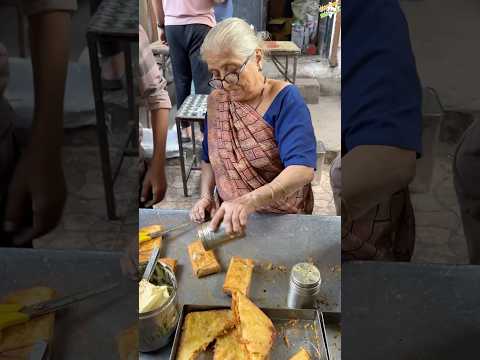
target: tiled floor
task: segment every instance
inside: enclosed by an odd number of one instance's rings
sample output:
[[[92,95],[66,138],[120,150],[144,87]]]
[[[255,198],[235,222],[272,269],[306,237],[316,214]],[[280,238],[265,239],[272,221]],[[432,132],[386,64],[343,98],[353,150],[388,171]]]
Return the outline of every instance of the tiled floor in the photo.
[[[77,129],[67,138],[64,150],[64,160],[68,190],[68,196],[62,220],[56,230],[34,242],[35,247],[115,250],[123,249],[127,241],[137,236],[138,224],[138,207],[137,192],[132,190],[138,188],[137,162],[135,158],[125,158],[115,188],[118,220],[111,221],[107,218],[104,192],[98,146],[96,144],[96,133],[93,127],[82,129]]]
[[[456,145],[452,144],[439,143],[435,152],[435,157],[433,179],[430,191],[426,193],[412,194],[412,200],[414,208],[416,221],[416,244],[413,261],[419,263],[442,263],[461,264],[468,263],[467,245],[465,239],[456,195],[453,183],[452,165],[453,155]]]

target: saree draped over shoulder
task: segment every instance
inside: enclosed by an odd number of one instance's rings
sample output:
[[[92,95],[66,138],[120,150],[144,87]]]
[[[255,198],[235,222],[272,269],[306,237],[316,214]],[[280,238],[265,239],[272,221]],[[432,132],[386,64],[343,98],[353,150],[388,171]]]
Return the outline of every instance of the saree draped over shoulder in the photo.
[[[226,95],[215,94],[215,108],[214,115],[208,117],[208,154],[215,178],[217,190],[222,200],[227,201],[235,199],[269,183],[284,170],[275,138],[273,129],[254,108],[246,104],[228,100]],[[282,213],[313,213],[313,193],[310,183],[286,198],[277,201],[259,210],[259,212]]]

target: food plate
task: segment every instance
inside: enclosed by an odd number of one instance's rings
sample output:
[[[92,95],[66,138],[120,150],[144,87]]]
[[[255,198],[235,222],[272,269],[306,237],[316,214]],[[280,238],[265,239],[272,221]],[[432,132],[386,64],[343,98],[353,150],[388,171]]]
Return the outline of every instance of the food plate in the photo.
[[[329,360],[326,343],[326,337],[321,313],[317,310],[297,309],[272,309],[260,308],[272,321],[277,331],[277,335],[270,355],[270,359],[281,360],[288,360],[302,347],[309,352],[312,360]],[[175,360],[179,347],[183,323],[186,315],[191,312],[213,310],[229,309],[229,307],[219,306],[197,305],[191,305],[185,304],[182,309],[176,331],[172,350],[169,360]],[[213,359],[213,351],[208,351],[197,358],[199,360],[209,360]]]

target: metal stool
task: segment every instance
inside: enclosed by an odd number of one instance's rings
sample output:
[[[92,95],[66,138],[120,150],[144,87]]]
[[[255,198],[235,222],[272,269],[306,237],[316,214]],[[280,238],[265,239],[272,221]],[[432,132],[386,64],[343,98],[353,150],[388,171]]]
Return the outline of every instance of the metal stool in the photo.
[[[176,122],[180,161],[184,195],[186,198],[188,195],[188,190],[187,183],[192,170],[200,170],[197,164],[195,132],[195,122],[200,124],[204,123],[207,106],[207,95],[197,94],[199,95],[191,95],[187,97],[178,111],[175,118]],[[182,141],[181,126],[181,121],[188,122],[192,128],[192,149],[193,153],[192,157],[192,161],[187,171],[185,164],[186,160]]]

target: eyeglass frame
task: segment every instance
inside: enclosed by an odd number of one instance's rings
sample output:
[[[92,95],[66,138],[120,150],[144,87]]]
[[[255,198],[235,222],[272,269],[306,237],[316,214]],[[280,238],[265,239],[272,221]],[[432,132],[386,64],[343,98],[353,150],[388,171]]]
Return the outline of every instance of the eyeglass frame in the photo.
[[[212,78],[209,80],[208,85],[214,89],[222,89],[223,91],[224,87],[223,82],[227,82],[227,84],[232,85],[237,85],[240,79],[240,75],[243,71],[248,63],[252,57],[256,52],[255,50],[251,55],[249,55],[245,61],[241,66],[239,70],[233,71],[226,74],[225,75],[222,79],[218,78],[214,78],[214,76],[212,73]],[[230,75],[236,75],[237,79],[235,83],[233,84],[230,83],[225,80],[225,78]],[[220,81],[221,85],[221,87],[216,87],[212,85],[213,80],[214,81]]]

